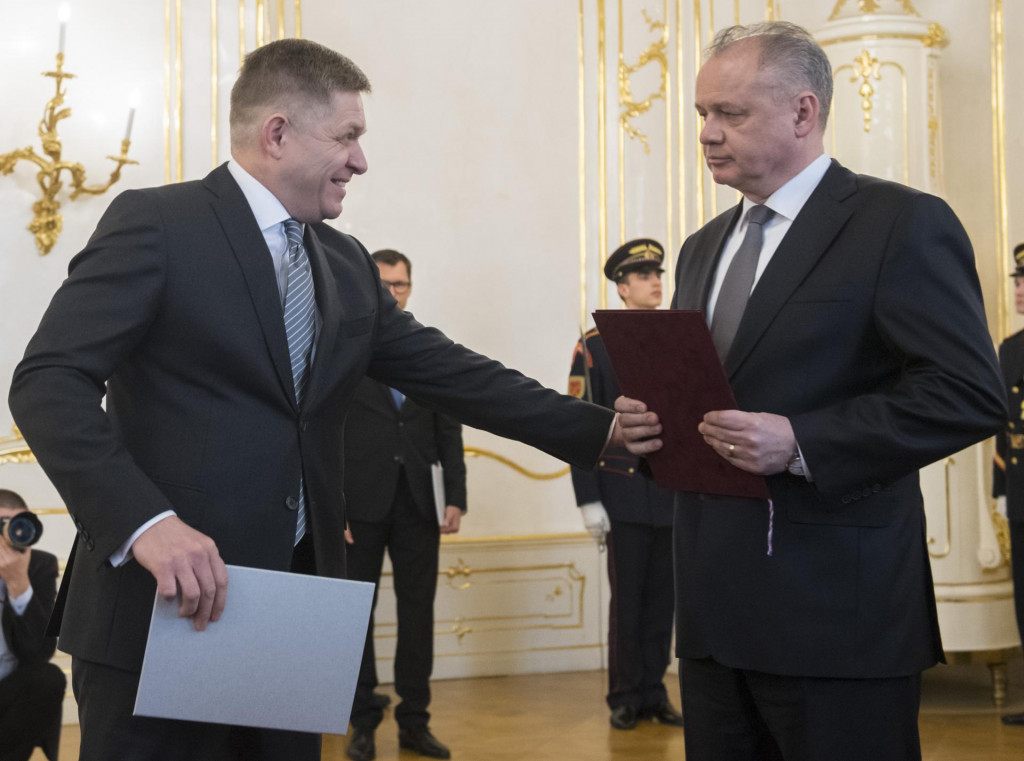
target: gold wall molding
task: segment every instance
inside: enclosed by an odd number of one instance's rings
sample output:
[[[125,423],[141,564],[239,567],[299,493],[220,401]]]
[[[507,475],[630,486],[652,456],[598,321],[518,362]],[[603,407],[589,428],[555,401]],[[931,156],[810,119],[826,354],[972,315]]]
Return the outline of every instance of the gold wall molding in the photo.
[[[36,462],[36,458],[24,440],[17,425],[12,425],[12,436],[0,437],[0,465],[9,464],[23,464]]]
[[[186,179],[186,161],[192,150],[201,146],[185,138],[189,115],[194,111],[196,93],[190,91],[187,103],[185,89],[186,65],[200,67],[205,65],[204,57],[209,57],[208,100],[210,117],[209,136],[210,165],[214,167],[221,163],[220,147],[221,121],[220,51],[234,49],[237,42],[238,66],[242,65],[247,50],[249,37],[248,23],[250,18],[255,21],[252,38],[256,48],[272,40],[286,38],[289,21],[296,37],[301,37],[302,21],[301,0],[294,0],[290,18],[286,0],[238,0],[236,24],[222,24],[218,0],[210,0],[207,7],[202,0],[164,0],[164,125],[165,183],[180,182]],[[208,36],[195,34],[195,21],[202,17],[208,18]],[[198,52],[200,43],[206,50],[202,53]]]
[[[478,612],[444,618],[443,614],[436,619],[435,635],[454,635],[460,643],[469,634],[547,630],[578,630],[584,627],[584,609],[587,579],[574,561],[517,565],[471,566],[459,557],[456,564],[439,570],[439,589],[446,589],[461,596],[475,591],[477,600],[467,599],[460,604],[461,609],[474,609]],[[494,590],[512,586],[527,587],[532,591],[525,608],[497,613],[485,611],[486,601],[496,599]],[[394,639],[397,635],[397,621],[378,620],[375,626],[375,639]],[[382,574],[380,589],[393,589],[393,573]]]
[[[862,99],[861,104],[864,122],[863,127],[864,132],[870,132],[873,105],[872,98],[875,92],[874,87],[869,83],[872,77],[879,82],[881,78],[879,69],[880,64],[877,58],[873,57],[867,49],[863,49],[861,55],[854,59],[854,67],[856,72],[849,82],[854,83],[861,79],[858,91]]]
[[[882,0],[857,0],[858,10],[860,14],[875,14],[887,12],[882,7]],[[920,16],[910,0],[890,0],[888,12],[899,11],[907,15]],[[848,0],[838,0],[828,20],[833,21],[839,18]]]
[[[620,114],[619,118],[622,128],[631,139],[638,140],[643,144],[645,153],[650,154],[650,146],[646,135],[633,121],[650,110],[654,100],[665,100],[667,96],[669,70],[667,56],[667,48],[669,29],[667,20],[652,20],[645,9],[641,12],[651,32],[658,32],[658,38],[641,53],[634,64],[626,64],[622,50],[622,39],[623,29],[619,29],[620,41],[620,52],[618,72],[618,79]],[[652,63],[656,63],[659,68],[660,86],[643,100],[634,100],[631,76]]]
[[[493,451],[476,447],[468,446],[464,448],[464,455],[471,458],[484,457],[492,459],[531,479],[538,480],[553,480],[567,475],[571,469],[567,466],[556,471],[545,473],[530,470],[508,458]]]
[[[992,147],[994,208],[995,246],[1000,284],[997,304],[999,329],[996,342],[1001,341],[1013,332],[1013,318],[1011,310],[1009,267],[1011,248],[1009,241],[1009,222],[1007,176],[1006,121],[1004,68],[1004,13],[1003,0],[991,0],[990,11],[990,55],[991,76],[990,81],[992,112]]]

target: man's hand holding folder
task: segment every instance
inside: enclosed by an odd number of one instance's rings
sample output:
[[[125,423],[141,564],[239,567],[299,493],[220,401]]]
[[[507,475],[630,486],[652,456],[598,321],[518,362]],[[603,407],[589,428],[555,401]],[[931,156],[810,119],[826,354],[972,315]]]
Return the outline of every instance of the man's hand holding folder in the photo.
[[[697,428],[707,444],[722,457],[738,468],[757,475],[770,475],[784,471],[796,447],[796,441],[788,418],[770,413],[753,413],[736,410],[721,410],[707,412]],[[633,454],[643,456],[661,449],[664,442],[657,437],[662,428],[657,414],[647,410],[645,403],[623,396],[616,399],[615,408],[619,415],[618,421],[625,447]]]

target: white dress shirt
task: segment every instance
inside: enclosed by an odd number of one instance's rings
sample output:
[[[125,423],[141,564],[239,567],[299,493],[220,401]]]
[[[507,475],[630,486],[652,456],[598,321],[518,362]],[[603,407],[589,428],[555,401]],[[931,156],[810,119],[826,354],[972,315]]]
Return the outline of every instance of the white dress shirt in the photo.
[[[753,290],[788,230],[808,199],[820,182],[830,165],[831,158],[824,153],[772,194],[763,204],[775,213],[763,226],[763,242],[752,288]],[[746,233],[749,208],[757,204],[744,197],[740,221],[735,227],[726,241],[714,278],[706,309],[706,318],[710,326],[725,275]]]

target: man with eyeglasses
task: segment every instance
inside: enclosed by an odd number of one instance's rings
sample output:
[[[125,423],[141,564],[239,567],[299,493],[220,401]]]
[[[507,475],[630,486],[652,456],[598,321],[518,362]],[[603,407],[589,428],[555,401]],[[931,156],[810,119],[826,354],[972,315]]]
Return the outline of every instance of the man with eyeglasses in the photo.
[[[394,686],[401,700],[395,709],[401,747],[431,758],[449,758],[450,752],[429,730],[430,679],[433,656],[433,612],[439,561],[439,535],[457,533],[467,505],[461,424],[446,415],[429,410],[382,383],[366,378],[358,385],[345,425],[345,493],[351,544],[348,553],[349,578],[378,584],[386,549],[390,553],[397,606],[398,632],[394,665]],[[371,618],[351,715],[353,730],[346,753],[354,761],[368,761],[375,757],[374,731],[382,720],[387,696],[373,693],[378,684]],[[400,309],[405,310],[411,291],[411,261],[401,252],[388,249],[371,254],[379,269],[382,284],[389,289]],[[432,465],[441,462],[445,497],[443,525],[439,523],[432,483]]]

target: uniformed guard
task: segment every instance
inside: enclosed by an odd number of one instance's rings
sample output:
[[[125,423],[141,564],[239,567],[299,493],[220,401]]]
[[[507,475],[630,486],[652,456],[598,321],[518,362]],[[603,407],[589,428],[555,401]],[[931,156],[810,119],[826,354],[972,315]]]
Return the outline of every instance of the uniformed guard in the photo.
[[[1007,393],[1009,418],[1006,429],[996,437],[996,449],[993,484],[994,496],[1004,502],[1009,525],[1012,571],[1016,617],[1021,638],[1024,642],[1024,330],[1004,339],[999,349],[999,358]],[[1018,314],[1024,314],[1024,243],[1017,245],[1014,250],[1015,269],[1012,275],[1014,282],[1015,306]],[[1024,726],[1024,712],[1002,716],[1003,724]]]
[[[669,702],[663,679],[669,662],[674,609],[672,553],[673,495],[638,472],[638,458],[623,449],[608,449],[595,471],[572,470],[573,487],[587,530],[607,546],[609,580],[611,592],[608,643],[608,660],[610,723],[616,729],[635,729],[640,718],[682,727],[682,716]],[[662,302],[663,249],[657,241],[645,238],[628,241],[613,252],[605,264],[604,274],[617,284],[617,291],[627,309],[656,309]],[[601,336],[594,328],[575,346],[568,392],[611,409],[620,390]]]

